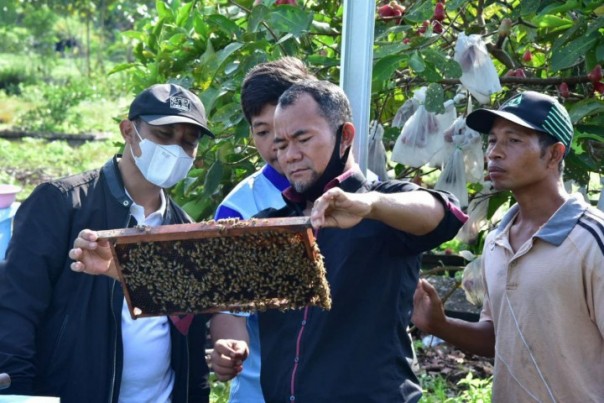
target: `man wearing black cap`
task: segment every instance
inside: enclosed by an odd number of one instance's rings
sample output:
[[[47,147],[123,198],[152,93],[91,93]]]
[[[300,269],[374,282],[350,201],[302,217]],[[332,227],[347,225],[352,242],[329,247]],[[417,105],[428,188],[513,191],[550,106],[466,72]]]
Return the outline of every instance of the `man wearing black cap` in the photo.
[[[561,175],[563,159],[569,152],[573,134],[573,127],[568,113],[554,98],[528,90],[514,97],[497,110],[478,110],[468,115],[466,122],[473,129],[488,134],[487,160],[489,176],[496,190],[510,190],[517,202],[506,214],[497,228],[486,237],[483,253],[483,267],[486,295],[480,319],[476,324],[446,317],[441,303],[433,287],[426,281],[421,281],[415,293],[413,322],[422,329],[475,354],[495,357],[492,401],[505,402],[544,401],[574,402],[602,401],[604,394],[604,246],[604,214],[585,202],[581,196],[569,195],[564,188]]]
[[[195,158],[198,143],[203,135],[213,136],[208,129],[204,107],[197,96],[177,84],[153,85],[138,95],[131,105],[128,118],[118,125],[125,142],[124,155],[115,157],[98,170],[87,172],[40,185],[22,205],[15,217],[13,234],[0,277],[0,372],[7,372],[13,384],[2,393],[61,397],[62,402],[201,402],[208,401],[209,389],[207,381],[208,369],[204,361],[205,319],[201,316],[130,319],[119,283],[110,277],[80,275],[83,265],[80,261],[73,263],[71,259],[104,259],[109,248],[96,241],[94,231],[142,224],[151,226],[190,222],[190,218],[163,191],[185,177]],[[86,242],[67,253],[78,234]]]

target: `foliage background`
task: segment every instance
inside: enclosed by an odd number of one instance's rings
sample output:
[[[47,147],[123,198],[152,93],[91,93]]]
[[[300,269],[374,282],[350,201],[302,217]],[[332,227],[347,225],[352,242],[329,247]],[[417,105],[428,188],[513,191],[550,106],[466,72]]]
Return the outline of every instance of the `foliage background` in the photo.
[[[385,144],[389,150],[400,130],[390,127],[396,111],[420,85],[429,85],[427,108],[435,111],[458,91],[460,68],[452,58],[454,43],[460,32],[481,34],[489,44],[504,89],[492,98],[493,108],[519,90],[532,89],[558,96],[558,85],[564,81],[571,87],[571,96],[562,99],[577,126],[572,152],[567,161],[566,177],[576,180],[579,185],[589,186],[589,172],[602,173],[604,104],[595,84],[588,77],[589,71],[604,60],[603,18],[600,2],[587,0],[567,2],[545,1],[447,1],[442,33],[435,34],[430,26],[424,34],[419,33],[422,23],[433,16],[435,1],[405,2],[407,10],[400,21],[375,15],[376,25],[370,117],[385,125]],[[340,40],[343,12],[341,2],[298,1],[296,5],[276,5],[270,0],[254,5],[251,0],[229,1],[156,2],[157,14],[139,22],[134,30],[124,33],[133,49],[134,62],[118,65],[113,71],[127,71],[133,88],[139,90],[155,82],[172,81],[195,89],[201,96],[207,108],[213,130],[220,135],[216,142],[204,143],[199,152],[197,167],[172,193],[195,218],[209,218],[216,205],[239,180],[256,169],[260,163],[249,143],[247,125],[240,111],[238,91],[241,80],[250,68],[260,62],[288,55],[301,57],[320,78],[338,82],[341,55]],[[426,172],[391,163],[389,167],[395,177],[413,177]],[[505,40],[498,32],[503,18],[510,18],[513,26]],[[507,70],[524,69],[526,78],[505,77]],[[522,55],[531,51],[532,59],[526,62]],[[464,106],[457,111],[464,113]]]
[[[221,199],[242,179],[263,164],[249,141],[249,130],[240,109],[239,88],[246,71],[258,63],[288,55],[300,57],[319,78],[339,82],[343,1],[292,0],[283,6],[274,0],[160,0],[156,1],[110,0],[0,0],[0,126],[35,131],[77,132],[102,131],[114,134],[110,141],[73,150],[65,144],[42,144],[38,141],[0,142],[0,181],[23,181],[13,173],[24,165],[53,168],[41,175],[45,180],[98,166],[119,148],[116,121],[125,116],[131,97],[146,87],[157,82],[176,82],[198,92],[206,106],[213,131],[218,134],[216,141],[202,141],[195,167],[187,178],[170,190],[175,198],[197,220],[210,218]],[[379,0],[375,4],[375,33],[370,116],[385,126],[384,140],[388,154],[401,130],[391,125],[397,110],[421,86],[429,86],[426,108],[436,111],[459,91],[460,66],[451,57],[460,32],[481,34],[487,44],[504,90],[492,96],[490,107],[496,107],[519,90],[533,89],[558,97],[569,111],[576,127],[572,153],[568,156],[565,175],[584,188],[593,201],[601,190],[595,176],[604,174],[604,83],[591,72],[604,61],[604,9],[601,0],[438,0],[398,1],[406,10],[402,16],[388,17],[377,10],[391,2]],[[412,178],[431,187],[438,176],[439,170],[409,167],[388,161],[391,177]],[[511,200],[505,193],[491,199],[490,214]],[[434,12],[438,1],[444,3],[445,14],[440,26],[434,22]],[[57,52],[57,43],[75,38],[77,45]],[[509,33],[504,36],[499,26],[506,17],[512,22]],[[478,184],[467,184],[471,195],[481,189]],[[458,105],[458,114],[465,114],[469,105]],[[570,94],[560,93],[561,83],[568,85]],[[525,77],[509,76],[521,68]]]

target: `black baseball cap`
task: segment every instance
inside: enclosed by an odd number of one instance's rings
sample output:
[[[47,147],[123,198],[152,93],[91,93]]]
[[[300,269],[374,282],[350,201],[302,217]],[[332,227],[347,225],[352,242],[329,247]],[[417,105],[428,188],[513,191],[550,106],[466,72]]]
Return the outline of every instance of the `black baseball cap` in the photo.
[[[190,91],[181,86],[174,84],[157,84],[150,87],[138,94],[130,106],[128,117],[129,121],[139,118],[151,125],[165,125],[179,123],[188,123],[200,127],[202,133],[214,138],[214,134],[207,128],[207,119],[204,106],[199,98]]]
[[[497,110],[479,109],[469,114],[466,119],[467,126],[481,133],[489,133],[493,125],[495,118],[500,117],[527,128],[546,133],[562,143],[566,147],[565,156],[570,150],[574,129],[569,115],[565,108],[553,97],[533,91],[525,91],[513,97],[507,101]]]

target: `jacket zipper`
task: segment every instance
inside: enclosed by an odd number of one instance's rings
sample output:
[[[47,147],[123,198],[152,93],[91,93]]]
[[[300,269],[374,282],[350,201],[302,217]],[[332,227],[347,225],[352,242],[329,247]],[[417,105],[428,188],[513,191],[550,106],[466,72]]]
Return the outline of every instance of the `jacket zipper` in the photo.
[[[290,381],[290,400],[295,400],[295,379],[297,370],[299,365],[301,348],[301,343],[302,335],[305,329],[306,324],[308,319],[309,307],[307,306],[304,310],[302,323],[299,330],[296,342],[296,348],[295,353],[294,364]]]

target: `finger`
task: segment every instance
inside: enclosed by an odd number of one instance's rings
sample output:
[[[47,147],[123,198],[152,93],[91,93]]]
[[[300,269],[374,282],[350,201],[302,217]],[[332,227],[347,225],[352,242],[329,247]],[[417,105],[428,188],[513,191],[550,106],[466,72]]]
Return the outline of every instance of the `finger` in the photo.
[[[77,272],[84,272],[85,268],[85,266],[83,263],[79,262],[72,262],[70,265],[71,270]]]
[[[77,248],[90,250],[94,250],[98,247],[98,243],[95,241],[90,241],[84,238],[80,237],[79,237],[74,240],[74,249]]]
[[[69,258],[73,260],[80,260],[80,259],[82,256],[82,249],[78,248],[72,248],[74,249],[70,249],[70,250],[68,253]]]
[[[97,241],[98,237],[97,231],[93,231],[89,229],[82,229],[78,235],[78,238],[81,238],[88,241]]]

